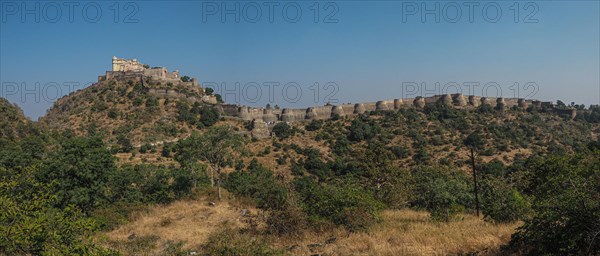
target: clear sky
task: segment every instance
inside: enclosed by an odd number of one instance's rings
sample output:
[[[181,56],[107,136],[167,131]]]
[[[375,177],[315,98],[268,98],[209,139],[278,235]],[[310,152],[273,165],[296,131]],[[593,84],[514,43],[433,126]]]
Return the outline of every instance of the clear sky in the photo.
[[[43,115],[57,97],[89,85],[110,68],[111,57],[135,58],[152,66],[162,66],[199,79],[204,85],[212,87],[224,94],[226,102],[260,106],[270,102],[285,107],[303,107],[323,104],[329,101],[341,103],[424,96],[461,90],[465,94],[530,98],[592,104],[600,104],[600,1],[546,1],[528,2],[500,1],[492,2],[402,1],[300,1],[274,2],[226,1],[141,1],[123,2],[107,1],[87,2],[1,1],[0,5],[0,80],[2,84],[0,95],[19,105],[34,120]]]

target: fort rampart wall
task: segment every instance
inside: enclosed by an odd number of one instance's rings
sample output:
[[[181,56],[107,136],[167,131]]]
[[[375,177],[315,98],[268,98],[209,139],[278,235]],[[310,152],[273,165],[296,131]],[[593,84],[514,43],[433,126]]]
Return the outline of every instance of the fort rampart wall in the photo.
[[[530,106],[543,107],[559,114],[569,116],[574,119],[577,112],[573,109],[555,109],[553,102],[543,102],[535,100],[512,98],[496,98],[490,97],[468,96],[460,94],[447,94],[428,97],[421,97],[405,99],[384,100],[375,102],[369,102],[352,104],[332,105],[304,108],[286,108],[282,109],[260,108],[227,104],[218,105],[218,108],[222,115],[229,117],[233,117],[249,121],[255,120],[270,123],[279,121],[286,122],[295,122],[325,119],[336,117],[353,116],[373,111],[382,111],[397,110],[410,107],[421,109],[430,104],[442,104],[458,108],[474,108],[483,105],[488,105],[493,108],[500,109],[507,109],[515,107],[524,109]]]

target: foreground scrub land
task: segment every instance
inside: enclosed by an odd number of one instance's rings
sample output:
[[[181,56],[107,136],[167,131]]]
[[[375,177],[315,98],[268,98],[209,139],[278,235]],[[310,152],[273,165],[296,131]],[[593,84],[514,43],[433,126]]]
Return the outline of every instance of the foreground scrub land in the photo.
[[[192,200],[178,201],[168,205],[154,207],[133,214],[134,218],[131,222],[111,231],[98,234],[95,239],[102,245],[113,248],[124,254],[133,255],[145,254],[164,255],[167,248],[176,249],[184,253],[201,252],[209,241],[221,237],[222,233],[231,232],[240,233],[246,239],[265,238],[265,246],[271,248],[273,253],[305,255],[319,254],[328,255],[439,255],[477,253],[481,255],[492,255],[500,252],[500,246],[507,244],[512,234],[521,222],[506,224],[493,224],[471,215],[461,214],[448,223],[431,221],[429,214],[425,211],[403,210],[386,210],[381,213],[382,220],[368,232],[349,232],[344,229],[335,229],[323,232],[308,232],[300,236],[288,237],[280,237],[265,234],[266,222],[262,224],[255,208],[242,208],[238,202],[223,201],[212,207],[206,199]],[[248,224],[254,221],[257,225],[255,230]],[[215,243],[227,244],[227,241],[219,241]],[[240,251],[248,249],[238,245]]]
[[[90,88],[61,100],[50,113],[57,127],[28,120],[17,107],[2,100],[0,129],[0,255],[282,255],[399,255],[448,254],[507,255],[594,255],[600,253],[600,142],[600,107],[557,104],[557,108],[576,109],[581,113],[574,118],[535,107],[499,109],[484,105],[468,109],[453,108],[443,104],[430,104],[423,107],[370,111],[359,115],[291,123],[279,122],[268,128],[267,137],[260,139],[252,135],[255,122],[220,117],[215,105],[202,103],[190,105],[173,99],[157,98],[136,87],[107,83],[107,87]],[[473,162],[477,171],[477,195],[474,187]],[[480,203],[481,217],[476,217],[476,201]]]

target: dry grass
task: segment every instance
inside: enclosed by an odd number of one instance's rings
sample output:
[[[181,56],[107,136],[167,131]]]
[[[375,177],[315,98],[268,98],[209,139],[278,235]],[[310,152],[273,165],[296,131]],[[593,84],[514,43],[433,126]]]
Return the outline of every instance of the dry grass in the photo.
[[[428,213],[409,210],[388,210],[383,212],[383,221],[367,233],[350,233],[340,230],[325,234],[309,234],[291,253],[299,255],[306,255],[318,253],[325,255],[451,255],[477,252],[481,255],[491,255],[497,253],[500,246],[508,242],[511,235],[519,225],[519,223],[498,225],[485,222],[471,215],[462,215],[460,220],[447,223],[430,222]],[[327,239],[335,237],[335,241],[327,243]],[[294,245],[292,240],[284,244]]]
[[[159,255],[163,253],[166,246],[170,243],[184,242],[183,249],[197,248],[208,240],[209,236],[226,228],[238,229],[246,226],[240,208],[232,205],[226,201],[219,202],[216,206],[208,206],[208,200],[189,200],[185,201],[178,201],[165,206],[156,206],[144,213],[140,213],[133,218],[135,220],[112,231],[98,235],[97,240],[100,244],[117,250],[126,255]],[[256,212],[256,209],[248,209],[252,212]]]
[[[314,254],[329,255],[450,255],[472,253],[476,252],[480,255],[491,255],[497,253],[501,245],[506,244],[519,224],[492,224],[470,215],[461,215],[458,220],[447,223],[430,222],[427,212],[408,210],[387,210],[382,213],[383,221],[366,233],[351,233],[341,229],[318,233],[306,233],[299,238],[266,236],[267,240],[272,241],[273,247],[285,249],[291,255],[310,255]],[[242,216],[239,202],[222,201],[217,206],[209,206],[207,200],[193,200],[189,201],[179,201],[166,206],[157,206],[144,213],[140,213],[135,220],[112,231],[98,235],[96,240],[103,245],[117,250],[126,255],[163,255],[168,245],[183,242],[182,248],[197,250],[212,236],[227,229],[238,230],[248,226],[246,217]],[[256,209],[250,208],[251,212],[256,213]]]

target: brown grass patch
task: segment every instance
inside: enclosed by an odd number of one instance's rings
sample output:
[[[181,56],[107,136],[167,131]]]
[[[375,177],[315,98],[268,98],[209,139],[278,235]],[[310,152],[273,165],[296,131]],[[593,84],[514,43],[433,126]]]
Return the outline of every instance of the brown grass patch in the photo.
[[[307,234],[301,243],[297,241],[281,241],[283,246],[294,248],[291,253],[301,255],[306,255],[318,253],[325,255],[452,255],[476,252],[480,255],[489,255],[497,253],[501,245],[506,244],[520,223],[508,224],[492,224],[470,215],[461,215],[459,220],[448,223],[439,223],[430,221],[427,212],[408,210],[387,210],[382,213],[383,221],[367,233],[350,233],[339,229],[326,234]]]
[[[372,228],[369,232],[351,233],[340,228],[324,232],[306,232],[299,237],[279,237],[267,235],[263,236],[276,248],[286,250],[287,254],[300,255],[320,254],[325,255],[449,255],[475,253],[479,255],[490,255],[497,254],[501,246],[507,243],[520,223],[508,224],[495,224],[486,222],[472,215],[461,215],[455,220],[448,223],[431,222],[427,212],[410,210],[387,210],[382,213],[383,221]],[[144,213],[139,213],[132,222],[122,226],[115,230],[98,235],[96,240],[102,245],[117,250],[126,255],[163,255],[169,246],[183,241],[182,250],[190,249],[197,250],[213,236],[227,230],[238,230],[249,227],[249,221],[241,213],[242,207],[238,201],[223,201],[214,206],[209,206],[207,200],[194,200],[192,201],[179,201],[166,206],[156,206]],[[248,208],[254,217],[257,212],[255,208]],[[257,232],[253,235],[261,236]]]
[[[139,254],[150,255],[160,255],[169,244],[183,242],[183,249],[197,248],[208,240],[211,235],[226,228],[238,229],[246,226],[240,208],[233,205],[226,201],[217,202],[216,206],[209,206],[208,200],[195,200],[179,201],[163,206],[155,206],[145,213],[138,213],[133,221],[109,232],[99,234],[97,240],[101,245],[117,250],[126,255],[135,255]],[[255,214],[256,209],[248,209]],[[140,247],[136,245],[142,243]]]

